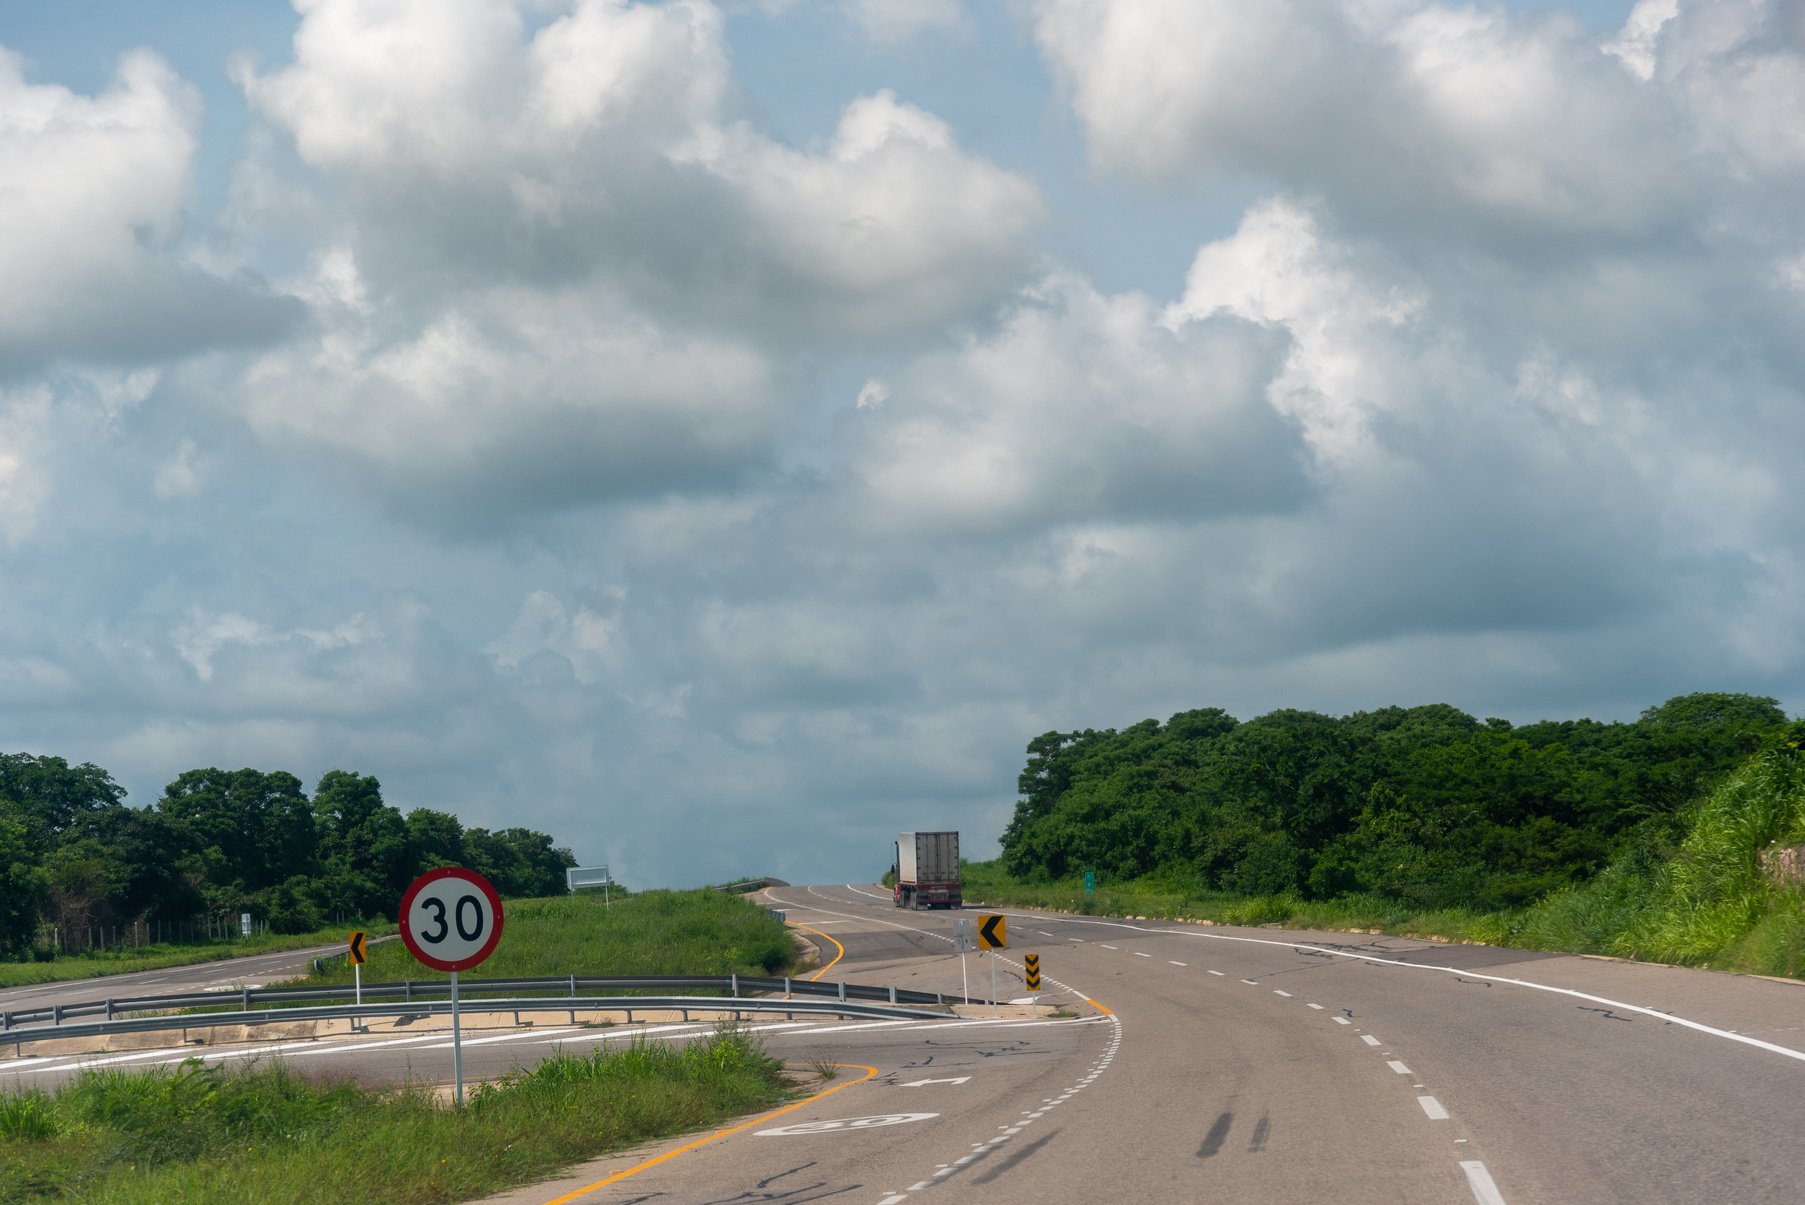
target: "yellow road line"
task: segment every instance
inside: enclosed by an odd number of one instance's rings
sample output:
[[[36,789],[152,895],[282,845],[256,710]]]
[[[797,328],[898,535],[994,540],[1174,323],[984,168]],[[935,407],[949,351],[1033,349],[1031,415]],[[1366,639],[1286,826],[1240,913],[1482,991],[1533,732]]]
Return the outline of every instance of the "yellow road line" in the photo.
[[[1113,1011],[1098,1001],[1085,996],[1086,1002],[1106,1015],[1114,1016]]]
[[[797,928],[805,930],[824,938],[835,946],[838,952],[833,960],[820,969],[817,973],[809,977],[809,981],[817,981],[845,955],[845,950],[842,944],[830,935],[806,925],[796,924]]]
[[[859,1079],[835,1086],[731,1128],[724,1129],[609,1176],[603,1179],[550,1200],[544,1205],[564,1205],[600,1188],[623,1180],[680,1155],[810,1104],[845,1088],[870,1080],[878,1074],[877,1067],[854,1064],[830,1064],[837,1067],[858,1068],[867,1073]]]

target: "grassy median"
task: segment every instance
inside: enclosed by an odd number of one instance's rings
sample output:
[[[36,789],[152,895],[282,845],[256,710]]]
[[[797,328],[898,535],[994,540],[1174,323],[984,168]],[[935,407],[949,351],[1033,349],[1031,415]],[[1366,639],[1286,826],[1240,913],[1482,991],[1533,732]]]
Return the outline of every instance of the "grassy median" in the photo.
[[[378,1200],[398,1205],[462,1201],[546,1177],[573,1162],[654,1138],[696,1130],[779,1102],[787,1093],[778,1065],[743,1031],[726,1026],[708,1040],[680,1047],[644,1042],[616,1052],[559,1055],[496,1083],[480,1085],[462,1111],[445,1106],[437,1093],[416,1086],[381,1092],[301,1076],[278,1064],[236,1070],[193,1062],[159,1072],[92,1070],[53,1097],[38,1091],[0,1097],[0,1203],[77,1199],[102,1205],[227,1202],[333,1203]]]
[[[237,1071],[193,1062],[165,1071],[92,1071],[53,1096],[39,1091],[0,1095],[0,1203],[69,1199],[97,1202],[333,1202],[383,1200],[393,1205],[464,1200],[542,1178],[573,1162],[645,1140],[695,1130],[777,1102],[787,1091],[778,1066],[743,1031],[727,1026],[706,1041],[678,1047],[644,1044],[602,1055],[557,1055],[531,1070],[476,1087],[465,1110],[447,1108],[436,1090],[420,1084],[382,1092],[302,1076],[277,1063]],[[463,980],[477,990],[481,979],[567,974],[781,974],[794,955],[784,925],[737,895],[704,891],[647,891],[611,903],[586,895],[506,902],[503,937],[491,958]],[[444,978],[415,962],[398,941],[372,947],[364,981]],[[330,966],[321,980],[349,980],[349,966]]]
[[[222,938],[198,943],[159,943],[62,955],[48,962],[0,962],[0,988],[79,980],[218,961],[227,959],[328,945],[345,941],[350,930],[361,929],[375,936],[398,931],[394,923],[380,921],[354,922],[306,934],[261,934],[251,937]]]

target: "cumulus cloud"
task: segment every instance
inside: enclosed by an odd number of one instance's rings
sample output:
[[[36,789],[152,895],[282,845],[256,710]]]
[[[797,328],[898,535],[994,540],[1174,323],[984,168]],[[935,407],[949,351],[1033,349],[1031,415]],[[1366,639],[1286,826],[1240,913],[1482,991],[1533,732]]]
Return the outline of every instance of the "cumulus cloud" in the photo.
[[[889,46],[904,43],[930,34],[959,35],[970,32],[970,23],[963,0],[843,0],[842,6],[864,36],[880,46]]]
[[[374,331],[355,310],[322,314],[322,337],[265,354],[238,381],[239,404],[256,432],[273,445],[303,448],[334,475],[410,512],[462,525],[486,526],[514,515],[679,488],[726,489],[768,459],[775,411],[771,365],[762,351],[742,340],[662,329],[603,292],[499,287],[452,299],[411,326],[397,319]]]
[[[1035,291],[1009,314],[998,333],[970,343],[959,352],[925,357],[900,379],[882,407],[864,406],[846,426],[872,525],[980,534],[1030,530],[1077,521],[1198,518],[1292,509],[1310,496],[1307,460],[1298,431],[1270,406],[1266,391],[1284,360],[1287,341],[1273,328],[1228,318],[1205,318],[1173,327],[1162,324],[1158,308],[1144,295],[1103,296],[1080,280],[1057,277]]]
[[[313,307],[309,335],[267,354],[226,391],[270,446],[299,448],[417,515],[458,526],[669,491],[733,489],[774,463],[777,434],[798,409],[781,382],[790,352],[839,340],[918,340],[986,312],[1019,282],[1042,203],[1032,184],[960,149],[946,122],[884,90],[848,102],[830,138],[812,150],[778,144],[736,115],[721,13],[710,4],[582,0],[555,7],[494,3],[368,5],[344,0],[304,3],[293,64],[262,73],[242,64],[237,75],[255,109],[288,134],[325,211],[338,213],[339,232],[288,289]]]
[[[22,57],[0,45],[0,197],[6,198],[0,238],[0,377],[15,376],[62,361],[129,362],[170,358],[209,347],[267,341],[293,322],[293,307],[244,282],[222,280],[185,262],[177,246],[190,187],[199,113],[198,99],[157,54],[140,50],[123,56],[110,88],[91,98],[59,86],[28,83]]]
[[[29,172],[21,229],[0,231],[0,341],[24,376],[0,389],[0,699],[32,746],[108,765],[143,793],[194,764],[374,771],[393,802],[542,828],[638,882],[693,882],[757,869],[796,878],[881,869],[886,829],[959,826],[977,851],[1006,821],[1026,739],[1217,703],[1241,713],[1446,700],[1486,715],[1623,715],[1686,688],[1799,693],[1805,529],[1791,500],[1805,428],[1805,242],[1799,5],[1771,0],[1646,0],[1603,37],[1555,9],[1395,0],[1033,4],[1025,28],[1050,65],[1100,170],[1079,181],[1043,140],[1041,97],[1014,90],[983,127],[987,158],[944,116],[1023,83],[956,4],[848,2],[729,45],[742,20],[700,1],[305,0],[288,60],[236,69],[253,120],[217,225],[190,230],[197,102],[154,56],[127,57],[114,84],[90,98],[0,72],[0,136]],[[159,336],[140,370],[42,370],[57,357],[120,355],[124,309],[78,311],[53,262],[96,298],[156,296],[174,325],[241,266],[263,270],[306,317],[276,345],[164,363],[199,342]],[[734,69],[755,54],[844,54],[848,22],[878,50],[930,41],[968,70],[893,91],[872,71],[837,96],[751,96]],[[1040,244],[1127,249],[1106,287],[1038,252]],[[769,817],[791,808],[807,838],[767,847]],[[764,107],[809,139],[780,143],[762,125]]]
[[[1652,237],[1695,206],[1696,178],[1684,169],[1685,139],[1676,137],[1672,98],[1648,90],[1563,14],[1525,20],[1504,10],[1428,4],[1320,4],[1289,0],[1247,6],[1228,0],[1167,0],[1129,7],[1098,0],[1046,0],[1035,27],[1041,48],[1065,82],[1095,154],[1103,162],[1155,179],[1211,167],[1250,171],[1297,191],[1333,197],[1349,216],[1396,236],[1438,231],[1522,247],[1532,236]]]
[[[795,337],[914,333],[978,313],[1014,286],[1028,257],[1027,235],[1042,211],[1033,185],[959,149],[944,122],[883,92],[851,101],[824,151],[799,150],[772,141],[735,114],[722,15],[708,3],[632,4],[619,0],[577,0],[530,28],[525,5],[465,2],[371,6],[348,0],[317,0],[305,6],[292,65],[267,74],[240,69],[251,102],[292,137],[303,160],[349,190],[359,215],[360,260],[391,287],[442,273],[506,274],[537,283],[600,274],[662,310]]]

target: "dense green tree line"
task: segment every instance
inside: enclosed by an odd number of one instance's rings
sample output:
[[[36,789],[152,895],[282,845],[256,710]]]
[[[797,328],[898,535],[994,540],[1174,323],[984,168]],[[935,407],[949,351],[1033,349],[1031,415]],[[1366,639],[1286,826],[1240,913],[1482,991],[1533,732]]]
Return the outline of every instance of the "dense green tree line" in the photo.
[[[406,885],[423,870],[444,865],[464,865],[485,874],[505,897],[542,896],[564,890],[564,870],[576,860],[545,834],[524,828],[466,828],[451,814],[421,807],[405,815],[383,801],[377,778],[336,769],[322,776],[310,799],[298,777],[282,771],[194,769],[177,776],[154,805],[139,809],[124,804],[125,791],[99,766],[22,753],[0,755],[0,956],[24,953],[47,924],[78,935],[93,926],[111,927],[246,912],[278,932],[308,932],[338,918],[393,916]]]
[[[1004,868],[1020,878],[1043,881],[1089,870],[1124,878],[1163,876],[1238,895],[1293,893],[1310,899],[1369,892],[1425,907],[1516,908],[1595,873],[1613,859],[1640,848],[1659,855],[1681,836],[1680,812],[1731,770],[1788,730],[1788,719],[1773,699],[1736,694],[1693,694],[1650,708],[1634,722],[1561,721],[1515,726],[1501,719],[1479,720],[1450,706],[1392,707],[1340,717],[1284,709],[1243,723],[1219,709],[1195,710],[1117,730],[1047,733],[1030,741],[1016,812],[1002,839]]]

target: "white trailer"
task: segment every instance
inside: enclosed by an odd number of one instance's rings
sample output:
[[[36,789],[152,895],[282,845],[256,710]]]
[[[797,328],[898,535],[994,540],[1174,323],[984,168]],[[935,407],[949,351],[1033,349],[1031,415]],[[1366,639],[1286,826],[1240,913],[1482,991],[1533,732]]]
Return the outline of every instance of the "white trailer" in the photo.
[[[962,908],[962,894],[960,877],[959,838],[957,831],[901,832],[896,845],[896,882],[893,893],[894,906],[918,910],[935,907]]]

